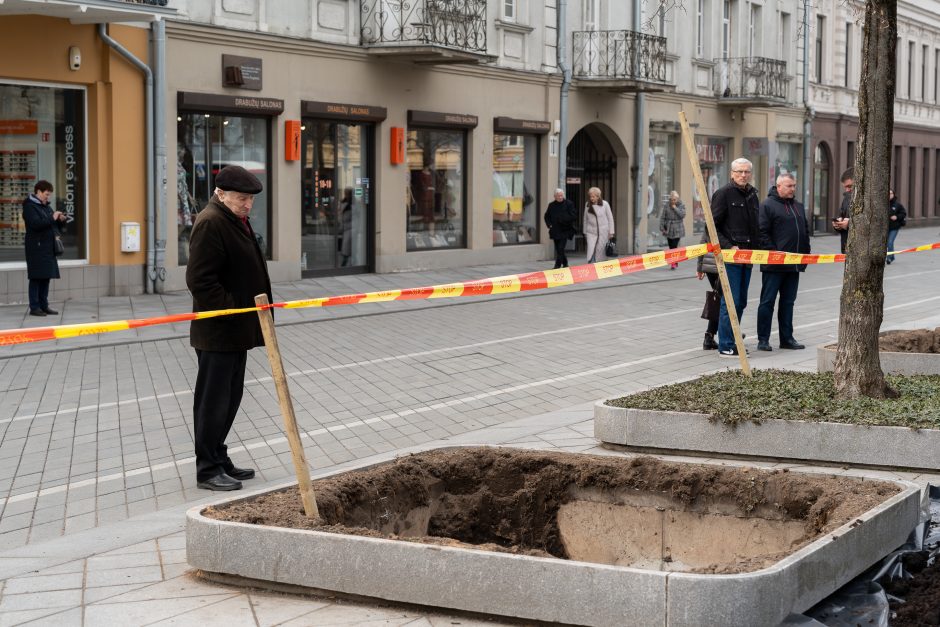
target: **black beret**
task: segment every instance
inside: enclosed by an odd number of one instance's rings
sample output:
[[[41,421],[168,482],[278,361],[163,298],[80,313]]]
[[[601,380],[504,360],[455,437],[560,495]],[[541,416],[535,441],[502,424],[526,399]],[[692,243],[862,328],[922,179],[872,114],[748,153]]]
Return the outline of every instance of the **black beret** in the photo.
[[[231,191],[249,194],[257,194],[261,192],[263,188],[261,181],[253,174],[241,166],[233,165],[228,165],[221,170],[216,177],[215,182],[215,186],[219,189],[225,191]]]

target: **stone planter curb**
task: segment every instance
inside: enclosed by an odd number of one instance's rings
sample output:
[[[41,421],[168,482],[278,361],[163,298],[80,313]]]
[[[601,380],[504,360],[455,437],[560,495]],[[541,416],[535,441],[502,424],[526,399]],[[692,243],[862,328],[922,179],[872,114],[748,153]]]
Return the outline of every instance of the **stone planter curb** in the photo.
[[[884,374],[899,375],[940,375],[940,354],[920,353],[910,353],[879,351],[879,357]],[[833,372],[836,353],[835,345],[819,345],[817,349],[817,372]]]
[[[537,620],[589,625],[663,625],[674,626],[779,624],[790,612],[806,610],[900,545],[919,520],[921,495],[918,485],[897,481],[904,491],[858,517],[858,522],[845,525],[768,568],[749,573],[726,575],[673,573],[392,540],[221,521],[203,517],[204,504],[187,511],[187,560],[196,569],[375,598],[384,600]],[[216,505],[242,500],[271,490],[217,501]]]
[[[594,436],[603,442],[633,447],[807,461],[934,470],[940,469],[940,430],[887,426],[865,426],[827,422],[812,422],[792,420],[765,420],[759,424],[745,420],[734,425],[712,421],[707,414],[612,407],[599,400],[595,405]]]

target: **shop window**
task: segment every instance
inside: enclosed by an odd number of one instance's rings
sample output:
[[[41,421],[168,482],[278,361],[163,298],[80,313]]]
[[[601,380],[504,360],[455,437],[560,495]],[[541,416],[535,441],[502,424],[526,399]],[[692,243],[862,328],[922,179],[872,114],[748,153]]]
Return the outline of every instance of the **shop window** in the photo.
[[[449,248],[460,248],[465,246],[465,131],[410,128],[407,134],[407,155],[408,165],[406,187],[407,235],[407,251]]]
[[[87,219],[85,197],[86,192],[84,104],[85,92],[80,89],[66,89],[34,85],[0,84],[0,262],[24,262],[25,225],[22,218],[22,202],[32,192],[37,181],[46,179],[54,186],[51,207],[66,214],[68,220],[58,226],[66,252],[60,259],[83,259],[87,257],[85,237]]]
[[[815,229],[825,230],[824,220],[828,214],[829,202],[830,158],[828,146],[822,142],[817,145],[815,150],[814,175],[813,216],[818,219]]]
[[[494,134],[492,211],[493,215],[493,245],[499,245],[533,243],[538,241],[539,207],[538,199],[534,195],[538,189],[538,137],[531,135],[518,135]]]
[[[663,249],[667,247],[667,241],[660,229],[662,213],[669,203],[670,193],[676,188],[674,175],[675,169],[675,134],[651,131],[646,165],[648,181],[646,199],[647,231],[648,235],[647,250]]]
[[[189,236],[197,214],[207,203],[215,189],[215,177],[222,168],[228,165],[239,165],[250,171],[261,180],[264,190],[255,197],[250,216],[251,226],[267,258],[271,258],[270,215],[270,135],[268,118],[196,112],[183,112],[177,117],[177,209],[178,231],[178,264],[187,265],[189,254]]]
[[[713,137],[696,137],[696,150],[703,178],[710,199],[718,189],[729,182],[729,170],[730,162],[729,153],[730,139]],[[693,180],[693,233],[699,234],[705,232],[706,226],[704,212],[697,188]]]

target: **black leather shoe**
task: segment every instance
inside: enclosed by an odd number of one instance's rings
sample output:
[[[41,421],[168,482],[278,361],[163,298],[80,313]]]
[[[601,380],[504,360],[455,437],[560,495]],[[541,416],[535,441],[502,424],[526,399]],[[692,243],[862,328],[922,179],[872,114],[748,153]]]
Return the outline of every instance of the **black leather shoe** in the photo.
[[[233,466],[232,468],[227,470],[226,474],[231,477],[238,480],[249,480],[255,478],[255,470],[246,468],[238,468]]]
[[[60,312],[47,307],[42,309],[43,312],[48,315],[56,315]]]
[[[215,491],[230,491],[242,489],[242,483],[225,473],[222,473],[204,481],[197,482],[197,488]]]
[[[759,341],[757,346],[757,350],[762,351],[767,351],[769,352],[773,350],[771,346],[768,341],[764,341],[762,340],[760,341]]]
[[[43,311],[39,309],[33,309],[29,311],[29,315],[34,316],[45,317],[47,314]]]
[[[796,350],[800,350],[805,349],[805,345],[799,343],[795,341],[785,343],[781,343],[780,346],[781,349]]]

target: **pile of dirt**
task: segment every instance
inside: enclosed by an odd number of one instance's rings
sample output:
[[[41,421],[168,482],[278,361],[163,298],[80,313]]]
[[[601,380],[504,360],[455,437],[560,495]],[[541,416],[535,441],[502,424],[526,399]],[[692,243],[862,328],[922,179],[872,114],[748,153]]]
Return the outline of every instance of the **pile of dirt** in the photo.
[[[204,510],[204,515],[219,520],[428,542],[567,559],[571,557],[559,527],[559,510],[583,502],[602,503],[614,509],[628,501],[659,511],[695,513],[791,523],[797,520],[802,526],[784,553],[749,555],[747,560],[730,559],[690,569],[702,572],[745,572],[762,568],[848,522],[901,490],[891,483],[755,469],[667,462],[646,457],[622,458],[505,449],[471,448],[443,450],[408,456],[370,469],[346,473],[314,482],[321,521],[314,522],[304,516],[302,502],[295,487]]]
[[[891,621],[891,627],[911,627],[929,625],[940,625],[940,560],[935,561],[930,567],[926,566],[928,560],[924,554],[912,553],[903,557],[905,569],[914,576],[910,579],[898,579],[884,584],[887,593],[904,599],[904,603],[892,601],[891,608],[895,614]]]
[[[940,327],[933,330],[926,329],[910,330],[897,330],[881,332],[879,336],[879,350],[885,352],[926,353],[935,354],[940,353]]]

